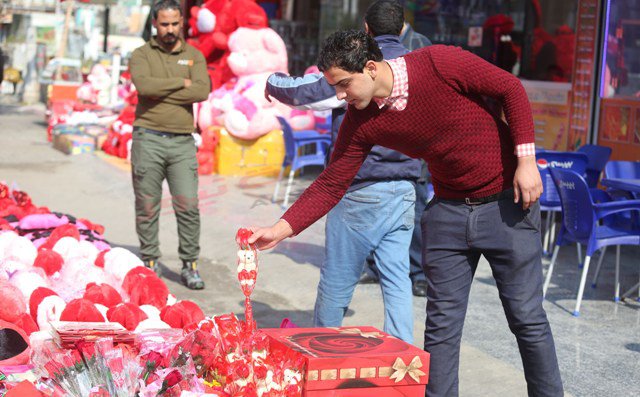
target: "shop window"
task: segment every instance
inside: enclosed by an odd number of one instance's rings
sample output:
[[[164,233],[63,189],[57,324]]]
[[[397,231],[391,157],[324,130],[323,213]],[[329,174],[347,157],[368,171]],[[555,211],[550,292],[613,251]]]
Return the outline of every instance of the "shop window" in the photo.
[[[601,137],[604,140],[623,143],[625,142],[629,142],[629,132],[631,110],[629,107],[619,106],[610,106],[603,106],[602,111]]]
[[[435,43],[460,46],[476,54],[510,72],[527,79],[548,81],[571,82],[575,45],[575,31],[578,0],[504,0],[486,1],[464,0],[405,0],[403,4],[407,12],[407,19],[417,31],[427,36]]]
[[[610,0],[608,10],[609,18],[605,33],[606,40],[604,48],[603,77],[599,93],[604,98],[636,99],[640,97],[640,0]]]

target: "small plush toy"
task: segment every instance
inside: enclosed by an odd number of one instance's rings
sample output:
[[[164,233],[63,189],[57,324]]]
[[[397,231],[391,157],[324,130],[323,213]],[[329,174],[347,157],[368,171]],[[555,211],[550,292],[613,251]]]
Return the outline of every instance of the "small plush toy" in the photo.
[[[113,307],[121,303],[122,303],[122,298],[118,292],[110,285],[105,283],[101,284],[94,283],[90,283],[86,285],[86,289],[83,297],[89,300],[95,304],[101,304],[109,308]]]
[[[27,302],[24,296],[18,288],[6,281],[0,281],[0,295],[2,304],[0,306],[0,319],[9,322],[15,322],[19,316],[27,310]]]
[[[129,251],[120,247],[115,247],[108,251],[104,256],[104,268],[105,272],[114,276],[118,282],[122,282],[122,281],[130,270],[136,267],[142,267],[143,263],[139,258]]]
[[[60,297],[56,295],[50,295],[45,297],[36,307],[36,321],[41,331],[47,331],[51,329],[50,322],[60,320],[62,314],[66,307],[65,301]]]
[[[60,317],[60,321],[69,321],[92,322],[104,322],[105,319],[92,302],[86,299],[80,298],[71,301],[67,304]]]
[[[118,322],[127,329],[131,331],[136,329],[140,322],[146,320],[148,317],[145,312],[140,309],[137,305],[130,303],[122,303],[110,308],[107,313],[107,317],[110,322]]]
[[[31,350],[30,348],[28,335],[19,327],[12,323],[0,319],[0,366],[22,365],[28,363]]]
[[[26,313],[22,313],[15,322],[15,325],[21,328],[28,336],[32,334],[30,333],[37,332],[39,328],[30,315]]]
[[[183,328],[188,325],[199,322],[205,318],[204,314],[201,308],[194,302],[187,300],[182,300],[170,306],[163,308],[160,314],[161,320],[168,324],[173,328]]]
[[[128,272],[123,281],[122,286],[123,290],[129,295],[130,302],[137,305],[152,305],[161,310],[167,303],[167,299],[169,292],[165,283],[150,269],[143,266],[134,268]]]
[[[44,287],[37,287],[32,293],[29,300],[29,312],[33,319],[37,320],[38,307],[46,297],[51,296],[57,296],[57,294],[52,290],[48,288]]]
[[[32,292],[39,287],[46,287],[48,286],[46,274],[41,268],[32,267],[27,269],[19,270],[11,276],[10,281],[15,287],[19,289],[23,296],[28,301]]]
[[[60,271],[64,261],[61,255],[55,251],[50,249],[43,248],[43,249],[38,250],[38,254],[33,264],[34,267],[42,268],[47,276],[50,276]]]
[[[0,260],[8,260],[31,266],[34,262],[37,256],[37,249],[29,239],[22,236],[20,236],[13,232],[4,232],[0,238]]]
[[[70,237],[76,240],[80,240],[80,235],[78,229],[75,225],[67,223],[59,226],[54,229],[44,244],[40,245],[39,248],[47,248],[52,249],[59,240],[64,237]]]

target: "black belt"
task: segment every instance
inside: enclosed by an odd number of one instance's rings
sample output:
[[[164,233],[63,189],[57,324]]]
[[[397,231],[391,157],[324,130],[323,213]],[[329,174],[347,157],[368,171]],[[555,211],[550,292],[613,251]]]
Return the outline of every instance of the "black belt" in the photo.
[[[145,128],[137,127],[137,130],[143,133],[145,133],[163,137],[170,138],[191,135],[188,133],[176,133],[160,131]]]
[[[489,196],[477,198],[472,198],[468,197],[464,198],[447,198],[441,200],[447,201],[462,202],[468,205],[478,205],[500,200],[505,199],[514,199],[514,193],[513,189],[508,189],[503,191]]]

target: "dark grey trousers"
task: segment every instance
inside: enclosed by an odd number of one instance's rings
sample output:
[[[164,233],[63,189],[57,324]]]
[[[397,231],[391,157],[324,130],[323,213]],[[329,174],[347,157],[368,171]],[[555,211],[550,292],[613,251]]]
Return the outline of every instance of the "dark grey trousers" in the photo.
[[[530,396],[563,396],[563,389],[552,334],[542,303],[542,276],[540,226],[540,212],[538,203],[529,210],[523,210],[520,204],[514,204],[512,198],[479,205],[470,205],[435,198],[430,202],[422,217],[422,227],[424,246],[424,265],[428,287],[427,315],[424,346],[431,356],[430,374],[427,389],[427,397],[458,396],[458,376],[460,344],[471,284],[481,254],[489,261],[509,327],[517,340]]]

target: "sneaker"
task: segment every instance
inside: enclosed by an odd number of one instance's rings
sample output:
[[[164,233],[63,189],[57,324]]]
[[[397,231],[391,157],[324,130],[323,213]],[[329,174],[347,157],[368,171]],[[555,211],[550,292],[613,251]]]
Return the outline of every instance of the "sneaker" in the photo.
[[[205,285],[197,269],[197,261],[183,261],[183,267],[181,271],[181,277],[182,283],[190,289],[197,290],[204,289]]]
[[[160,277],[162,276],[162,269],[161,269],[159,261],[157,259],[153,259],[151,260],[144,260],[144,266],[154,271],[157,276]]]

